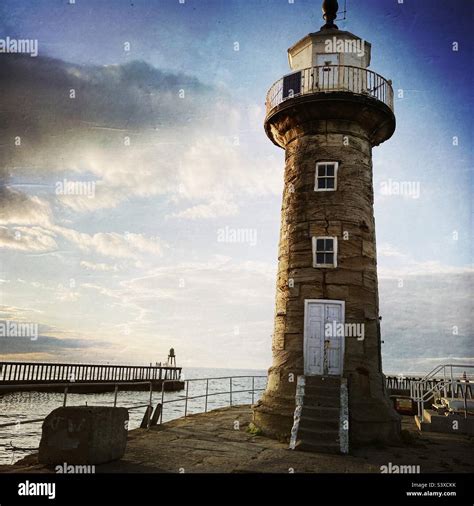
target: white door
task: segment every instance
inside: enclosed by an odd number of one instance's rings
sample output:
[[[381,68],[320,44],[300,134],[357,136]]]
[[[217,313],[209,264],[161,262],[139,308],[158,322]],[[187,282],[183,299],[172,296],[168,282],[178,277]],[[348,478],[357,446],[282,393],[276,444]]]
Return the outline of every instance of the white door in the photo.
[[[318,68],[318,87],[322,90],[331,90],[339,88],[339,68],[337,67],[339,64],[339,54],[335,53],[329,53],[325,54],[320,54],[316,55],[316,65]]]
[[[341,375],[343,371],[344,341],[344,301],[319,300],[305,300],[304,353],[304,375]]]

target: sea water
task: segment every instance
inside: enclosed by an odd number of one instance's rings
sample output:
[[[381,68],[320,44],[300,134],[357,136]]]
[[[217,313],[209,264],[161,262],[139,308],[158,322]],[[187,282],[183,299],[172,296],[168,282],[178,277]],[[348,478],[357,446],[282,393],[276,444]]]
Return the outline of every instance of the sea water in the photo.
[[[14,422],[14,426],[0,428],[0,464],[12,464],[27,455],[37,451],[41,435],[42,422],[23,425],[21,421],[46,417],[52,410],[63,405],[64,393],[30,392],[17,392],[8,394],[0,395],[0,424]],[[241,390],[250,390],[252,386],[252,378],[236,378],[236,376],[266,376],[266,371],[261,370],[188,368],[183,368],[184,379],[232,377],[232,405],[247,404],[252,403],[252,394],[248,392],[237,392]],[[229,406],[230,393],[217,394],[230,391],[230,379],[215,379],[209,381],[208,390],[209,395],[207,406],[208,410]],[[96,394],[83,394],[67,393],[67,405],[114,406],[114,392]],[[164,403],[162,422],[164,422],[184,416],[186,390],[175,392],[165,392],[164,401],[180,399],[180,402]],[[129,408],[149,403],[149,391],[118,391],[117,406]],[[206,394],[206,381],[189,381],[188,398]],[[143,408],[129,410],[129,430],[138,428],[146,410]],[[205,397],[197,399],[188,399],[187,414],[205,412]],[[255,389],[264,389],[266,377],[254,379]],[[161,392],[154,390],[152,400],[153,408],[161,399]],[[254,403],[262,395],[260,390],[254,394]]]

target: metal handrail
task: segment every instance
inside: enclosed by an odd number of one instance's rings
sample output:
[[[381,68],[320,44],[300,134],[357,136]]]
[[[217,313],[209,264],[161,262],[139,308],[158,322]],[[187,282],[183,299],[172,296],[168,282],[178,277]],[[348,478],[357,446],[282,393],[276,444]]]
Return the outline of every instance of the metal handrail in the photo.
[[[322,65],[303,69],[283,77],[276,81],[270,88],[266,97],[266,109],[267,115],[276,107],[286,100],[305,95],[334,92],[348,92],[369,97],[381,101],[393,111],[394,107],[393,100],[393,89],[390,81],[378,74],[366,68],[348,65]],[[292,75],[297,89],[284,90],[284,80],[290,78]],[[299,72],[301,80],[298,79]]]
[[[440,393],[443,389],[445,398],[447,396],[450,385],[451,396],[452,395],[459,390],[454,388],[462,383],[462,379],[455,379],[453,369],[462,369],[464,372],[468,369],[474,369],[474,364],[440,364],[418,381],[417,381],[410,385],[410,396],[417,404],[418,417],[422,416],[425,401],[432,397],[436,393]],[[425,386],[437,379],[437,382],[429,388]],[[443,377],[438,379],[436,377],[442,375]]]
[[[195,379],[184,380],[186,384],[186,396],[176,399],[164,400],[165,384],[169,381],[164,381],[162,385],[161,408],[159,422],[160,426],[163,422],[163,417],[164,405],[172,403],[181,402],[185,402],[184,411],[184,418],[187,414],[188,400],[203,398],[205,399],[205,405],[204,412],[207,413],[208,403],[208,398],[212,396],[229,394],[229,405],[233,406],[233,395],[237,393],[252,393],[252,405],[254,401],[255,392],[262,391],[266,388],[255,388],[255,378],[267,378],[267,376],[259,375],[252,376],[230,376],[210,378],[193,378]],[[224,380],[229,378],[229,390],[209,393],[209,380]],[[200,395],[189,397],[189,382],[206,381],[206,393]],[[238,379],[241,378],[252,378],[252,388],[245,390],[235,390],[232,388],[234,379]]]
[[[88,386],[114,386],[114,407],[116,407],[117,399],[118,387],[129,384],[138,385],[150,385],[150,396],[149,403],[135,406],[128,407],[125,409],[131,410],[149,406],[152,404],[153,381],[134,381],[133,382],[107,383],[89,383]],[[66,406],[67,400],[67,396],[69,392],[69,387],[74,386],[75,382],[68,383],[37,385],[25,385],[25,387],[32,386],[38,387],[39,386],[47,388],[51,388],[64,387],[63,407]],[[21,425],[32,423],[36,423],[46,420],[43,418],[37,418],[39,419],[24,420],[20,420]],[[0,424],[0,428],[18,425],[18,421],[15,422],[11,422]],[[8,388],[8,387],[0,385],[0,390]],[[84,385],[78,384],[79,387]]]
[[[208,397],[218,395],[229,394],[229,391],[221,392],[215,392],[209,393],[209,381],[227,379],[232,383],[232,379],[247,378],[252,378],[252,389],[248,390],[233,390],[233,394],[237,393],[252,392],[252,402],[253,404],[255,392],[264,390],[264,388],[254,389],[254,382],[255,378],[266,378],[266,376],[224,376],[226,377],[198,378],[185,380],[187,383],[186,396],[178,399],[164,400],[165,383],[174,383],[176,380],[164,380],[162,384],[161,399],[161,405],[160,424],[162,423],[163,409],[163,405],[169,403],[186,401],[185,418],[187,415],[187,401],[199,398],[206,398],[205,412],[207,412],[208,402]],[[118,387],[129,384],[138,385],[145,384],[150,386],[150,395],[148,403],[134,406],[126,407],[126,409],[131,410],[146,407],[152,407],[153,399],[153,381],[134,381],[132,382],[90,383],[91,386],[114,386],[114,407],[117,405],[117,399]],[[187,395],[189,391],[189,382],[206,381],[206,394],[191,397]],[[63,406],[66,406],[67,398],[69,387],[73,386],[78,383],[70,382],[71,383],[47,384],[43,386],[53,388],[64,387],[65,391],[64,390]],[[36,418],[38,419],[20,420],[21,425],[32,423],[38,423],[44,421],[45,418]],[[17,421],[0,424],[0,428],[19,425]],[[8,388],[0,385],[0,390]],[[36,383],[34,386],[38,386]]]
[[[457,394],[458,388],[453,388],[460,386],[462,390],[464,386],[466,387],[466,396],[467,394],[467,386],[468,385],[463,385],[463,380],[454,380],[448,379],[446,380],[440,380],[440,382],[434,385],[428,390],[416,390],[415,398],[412,394],[413,401],[414,399],[417,403],[418,407],[418,416],[422,417],[423,407],[425,402],[436,394],[441,392],[441,390],[444,390],[444,396],[447,397],[447,391],[449,391],[449,387],[451,387],[450,390],[451,395]]]

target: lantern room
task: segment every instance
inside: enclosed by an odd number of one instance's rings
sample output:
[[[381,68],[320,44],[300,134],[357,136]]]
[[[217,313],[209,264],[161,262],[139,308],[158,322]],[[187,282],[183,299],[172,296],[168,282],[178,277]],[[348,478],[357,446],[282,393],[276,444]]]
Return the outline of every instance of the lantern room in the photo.
[[[369,67],[371,56],[371,44],[350,32],[333,29],[322,29],[318,32],[308,34],[288,49],[288,55],[289,65],[292,71],[298,71],[313,67],[333,65],[354,66],[354,67],[365,68]]]

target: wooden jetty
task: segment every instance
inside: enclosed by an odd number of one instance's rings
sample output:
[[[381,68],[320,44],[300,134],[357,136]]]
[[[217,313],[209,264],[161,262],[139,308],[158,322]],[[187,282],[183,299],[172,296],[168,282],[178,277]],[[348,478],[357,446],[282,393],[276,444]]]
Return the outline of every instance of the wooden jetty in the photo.
[[[121,390],[150,390],[150,383],[153,390],[161,390],[165,379],[164,388],[168,391],[175,391],[184,389],[184,383],[181,379],[182,367],[172,366],[136,366],[128,365],[37,362],[24,362],[2,361],[0,365],[0,394],[21,391],[64,391],[64,382],[70,385],[69,390],[78,393],[96,393],[114,390],[115,384],[119,385],[123,383]]]

